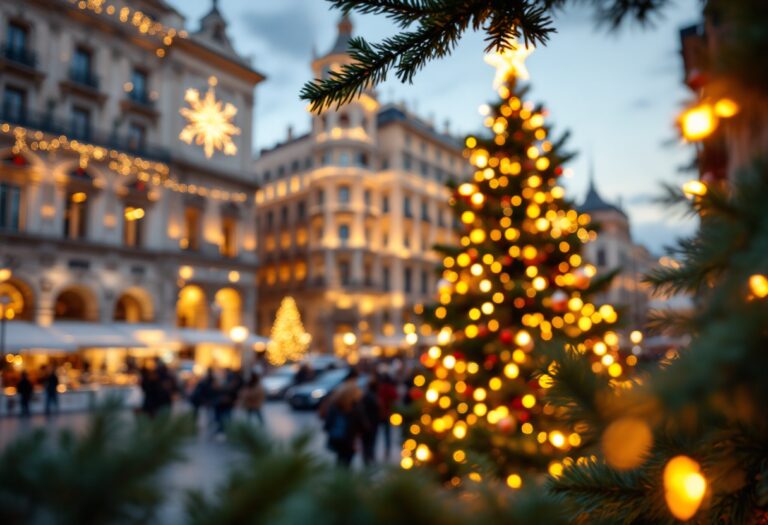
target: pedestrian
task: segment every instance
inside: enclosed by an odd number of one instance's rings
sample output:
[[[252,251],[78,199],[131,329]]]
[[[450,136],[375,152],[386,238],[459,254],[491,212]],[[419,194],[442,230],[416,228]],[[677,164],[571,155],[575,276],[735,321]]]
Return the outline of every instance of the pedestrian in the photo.
[[[351,369],[345,380],[329,397],[321,411],[321,415],[324,419],[324,429],[328,435],[327,447],[337,455],[337,464],[343,467],[349,467],[354,457],[356,439],[366,425],[361,402],[363,394],[357,383],[358,375],[356,369]]]
[[[266,395],[259,376],[255,374],[253,374],[246,385],[240,390],[239,399],[241,405],[246,412],[249,422],[254,415],[261,425],[264,425],[264,420],[262,412],[262,408]]]
[[[197,424],[200,409],[204,407],[209,407],[211,404],[214,385],[214,377],[212,368],[208,368],[206,375],[197,382],[190,396],[190,402],[193,408],[193,415],[195,423]]]
[[[384,440],[384,458],[388,459],[391,453],[392,439],[392,427],[390,420],[394,406],[398,399],[398,392],[397,385],[391,375],[387,371],[383,371],[378,375],[377,386],[377,392],[380,410],[379,425],[382,428]]]
[[[215,433],[222,436],[230,419],[238,395],[239,387],[239,376],[231,370],[227,368],[221,381],[217,381],[214,390],[214,407]]]
[[[21,416],[26,418],[30,416],[30,405],[33,395],[34,388],[32,383],[30,380],[26,371],[22,371],[20,379],[17,385],[17,391],[20,397],[21,412]]]
[[[55,365],[51,370],[50,374],[46,377],[44,385],[45,397],[45,412],[46,416],[50,416],[54,411],[57,412],[59,407],[58,399],[59,391],[58,393],[59,380],[57,375]]]
[[[381,415],[381,409],[378,394],[378,385],[375,379],[371,379],[366,388],[362,398],[362,408],[365,418],[365,424],[361,431],[361,436],[363,459],[365,465],[369,466],[373,464],[375,460],[375,453],[377,433],[379,426],[379,422]]]

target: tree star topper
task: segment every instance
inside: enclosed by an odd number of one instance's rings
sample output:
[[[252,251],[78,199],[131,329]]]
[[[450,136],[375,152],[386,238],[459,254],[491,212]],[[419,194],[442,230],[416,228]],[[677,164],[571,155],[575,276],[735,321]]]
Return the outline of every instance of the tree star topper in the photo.
[[[518,43],[516,38],[510,38],[511,45],[502,50],[491,53],[485,56],[485,62],[496,68],[496,74],[493,85],[494,89],[498,89],[512,76],[525,80],[529,79],[529,74],[524,62],[527,57],[534,51],[534,47],[525,45]]]
[[[237,147],[232,140],[232,136],[241,134],[241,129],[233,124],[232,120],[237,113],[237,108],[231,103],[222,104],[222,101],[216,99],[215,88],[217,81],[216,77],[212,76],[208,79],[209,87],[203,99],[197,89],[187,89],[184,98],[189,107],[180,108],[180,113],[188,122],[179,135],[180,140],[188,144],[193,142],[204,147],[205,156],[210,159],[216,150],[222,151],[226,155],[236,155]]]

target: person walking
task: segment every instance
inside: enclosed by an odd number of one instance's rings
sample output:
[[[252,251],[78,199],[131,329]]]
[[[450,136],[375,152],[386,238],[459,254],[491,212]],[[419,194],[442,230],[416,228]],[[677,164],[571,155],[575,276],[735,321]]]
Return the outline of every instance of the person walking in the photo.
[[[45,380],[45,412],[46,416],[50,416],[54,412],[58,412],[59,406],[58,399],[59,391],[58,393],[59,380],[56,372],[56,368],[52,367],[51,371]]]
[[[324,429],[328,435],[327,444],[328,448],[336,454],[338,466],[350,468],[355,452],[355,444],[357,436],[361,434],[366,425],[361,402],[363,394],[357,383],[358,375],[356,369],[351,369],[345,380],[329,397],[320,414],[324,419]]]
[[[377,392],[380,412],[379,417],[379,422],[383,431],[384,443],[384,459],[390,458],[392,443],[392,426],[390,422],[390,417],[392,414],[393,408],[399,397],[396,383],[390,374],[386,372],[383,372],[378,375],[377,386]]]
[[[30,405],[33,395],[34,388],[32,383],[30,380],[26,371],[22,371],[19,383],[17,385],[17,391],[20,397],[21,416],[25,418],[30,417]]]
[[[206,407],[210,407],[212,399],[214,386],[214,377],[212,368],[208,368],[206,375],[198,381],[193,390],[190,397],[190,402],[193,409],[193,417],[196,425],[198,420],[200,409]]]
[[[378,393],[378,383],[373,379],[369,381],[362,398],[362,410],[365,416],[365,424],[361,431],[361,436],[363,459],[365,465],[369,466],[373,464],[375,460],[375,451],[378,431],[381,414],[381,410]]]
[[[249,422],[254,415],[261,425],[264,425],[264,420],[262,412],[262,408],[266,395],[259,376],[254,374],[240,391],[239,400],[240,404],[246,412]]]

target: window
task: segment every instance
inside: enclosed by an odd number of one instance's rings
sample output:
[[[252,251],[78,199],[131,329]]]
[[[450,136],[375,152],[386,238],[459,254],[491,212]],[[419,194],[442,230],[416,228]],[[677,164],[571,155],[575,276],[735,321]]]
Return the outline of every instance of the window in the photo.
[[[350,201],[350,186],[340,186],[339,188],[338,197],[339,203],[344,204],[348,204]]]
[[[409,172],[412,168],[412,158],[410,154],[406,153],[403,156],[403,169]]]
[[[263,179],[265,182],[269,182],[271,180],[272,176],[271,171],[267,170],[268,171],[265,171],[263,175]]]
[[[92,55],[90,51],[82,47],[76,47],[72,62],[71,76],[74,81],[88,85],[93,86],[96,84],[92,74]]]
[[[332,156],[331,152],[328,152],[328,151],[323,153],[321,160],[321,165],[330,165],[332,162]]]
[[[231,258],[237,256],[237,219],[232,216],[226,216],[222,218],[222,239],[220,247],[220,252],[222,256]]]
[[[371,204],[371,191],[367,189],[365,190],[364,191],[364,202],[365,206],[370,206]]]
[[[21,204],[21,190],[19,186],[4,182],[0,182],[0,230],[5,231],[18,231],[20,228]]]
[[[197,207],[187,206],[184,212],[185,238],[182,242],[181,247],[186,250],[197,251],[200,247],[199,243],[201,210]]]
[[[598,249],[597,254],[597,266],[601,267],[605,267],[607,264],[607,257],[604,247],[603,249],[602,247]]]
[[[425,295],[428,293],[429,283],[429,276],[427,271],[422,269],[421,274],[421,294]]]
[[[310,169],[312,166],[312,159],[311,157],[307,157],[304,162],[304,168],[306,169]]]
[[[381,164],[381,169],[384,170],[388,170],[389,168],[389,159],[385,157],[385,158],[382,159]]]
[[[411,200],[409,196],[405,196],[403,202],[404,217],[411,218],[413,215],[411,205]]]
[[[341,224],[338,229],[338,233],[339,239],[342,244],[346,244],[349,241],[350,231],[349,225],[345,224]]]
[[[391,289],[391,278],[390,271],[389,267],[384,266],[382,273],[382,284],[385,291],[390,291]]]
[[[439,227],[443,227],[445,224],[443,212],[442,210],[438,210],[437,213],[437,222]]]
[[[382,195],[382,210],[384,213],[388,213],[390,208],[388,195],[384,195],[383,197]]]
[[[385,249],[387,247],[389,242],[389,238],[387,233],[383,233],[382,236],[382,245]]]
[[[423,201],[421,204],[421,219],[424,221],[429,222],[430,220],[430,216],[428,208],[428,203]]]
[[[123,211],[124,218],[123,233],[123,244],[128,247],[140,247],[143,243],[143,230],[145,211],[143,208],[130,205],[125,205]]]
[[[427,163],[423,161],[420,164],[420,172],[423,177],[427,177],[429,174],[429,167]]]
[[[297,206],[297,212],[298,218],[301,222],[302,221],[306,218],[306,205],[305,201],[300,201]]]
[[[277,169],[277,177],[280,178],[285,174],[285,167],[281,165]]]
[[[21,55],[26,51],[28,42],[28,30],[24,25],[12,22],[8,24],[7,39],[7,48],[12,55]]]
[[[149,102],[149,97],[148,74],[143,70],[138,68],[134,68],[131,75],[132,90],[131,90],[129,95],[132,100],[145,104]]]
[[[368,162],[368,155],[365,153],[361,152],[356,155],[356,162],[357,166],[362,167],[367,167],[369,163]]]
[[[410,268],[405,268],[404,271],[404,289],[405,293],[411,293],[412,289],[412,269]]]
[[[91,115],[89,110],[79,107],[73,107],[71,118],[71,134],[74,138],[90,140],[91,130]]]
[[[88,213],[88,196],[85,192],[79,191],[68,191],[65,207],[64,228],[64,237],[70,239],[82,239],[86,238]]]
[[[135,123],[130,123],[128,131],[128,148],[135,151],[141,151],[145,149],[146,145],[146,128],[142,125]]]
[[[339,263],[339,274],[340,284],[343,286],[349,286],[351,279],[350,265],[348,261],[343,261]]]
[[[16,123],[24,123],[26,115],[26,93],[24,90],[16,88],[10,86],[6,86],[3,98],[3,105],[2,109],[3,113],[3,119],[9,121]]]
[[[320,189],[317,194],[317,199],[318,205],[323,205],[324,203],[325,197],[325,193],[323,189]]]
[[[291,166],[291,172],[294,173],[298,172],[300,168],[300,162],[297,158],[296,160],[292,161]]]
[[[350,120],[349,116],[345,113],[343,113],[339,115],[338,122],[339,127],[344,128],[348,128],[350,125]]]
[[[346,167],[350,165],[350,160],[349,153],[345,152],[341,152],[339,155],[339,165],[343,167]]]
[[[289,211],[287,206],[282,206],[281,209],[281,225],[285,226],[288,222]]]
[[[274,225],[274,214],[272,210],[271,210],[267,212],[266,220],[267,226],[267,228],[271,229]]]

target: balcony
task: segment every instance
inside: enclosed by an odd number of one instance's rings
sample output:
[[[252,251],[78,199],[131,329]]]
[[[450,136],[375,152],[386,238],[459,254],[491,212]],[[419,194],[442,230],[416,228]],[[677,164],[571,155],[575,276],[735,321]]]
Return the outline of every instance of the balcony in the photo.
[[[156,120],[159,114],[155,106],[155,102],[151,99],[146,91],[138,91],[134,90],[126,93],[126,98],[121,101],[121,109],[125,112],[134,112]]]
[[[135,139],[125,134],[119,134],[113,131],[100,130],[92,127],[85,129],[73,126],[69,120],[55,118],[51,113],[37,113],[15,108],[4,108],[0,115],[2,122],[20,126],[33,130],[37,130],[57,136],[62,135],[98,146],[121,151],[149,160],[164,162],[170,162],[170,152],[165,148],[143,144],[137,144]]]
[[[69,73],[69,81],[73,83],[90,89],[94,91],[99,91],[99,78],[91,72],[79,70],[72,68]]]
[[[8,61],[24,66],[30,69],[36,69],[37,63],[37,59],[35,53],[23,47],[12,46],[4,45],[2,48],[2,57]]]

